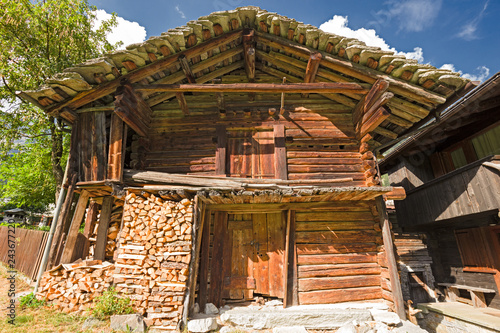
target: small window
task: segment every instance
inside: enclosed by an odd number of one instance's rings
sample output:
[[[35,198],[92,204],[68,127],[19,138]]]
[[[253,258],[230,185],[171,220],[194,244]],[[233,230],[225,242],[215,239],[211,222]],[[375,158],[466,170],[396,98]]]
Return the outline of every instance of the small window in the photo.
[[[500,154],[500,125],[499,125],[476,137],[471,140],[475,151],[479,159],[487,156],[492,155]]]
[[[452,150],[450,154],[453,162],[454,168],[457,169],[466,165],[467,165],[467,161],[463,148],[459,148],[453,151]]]

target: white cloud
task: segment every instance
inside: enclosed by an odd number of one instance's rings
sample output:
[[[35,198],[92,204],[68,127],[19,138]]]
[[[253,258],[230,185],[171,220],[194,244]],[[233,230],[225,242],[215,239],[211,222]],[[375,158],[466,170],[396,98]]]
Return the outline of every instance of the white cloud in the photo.
[[[143,42],[146,38],[147,33],[145,28],[138,23],[129,21],[121,17],[117,17],[117,26],[113,28],[111,32],[108,34],[107,38],[110,43],[114,44],[118,42],[123,42],[123,47],[135,43]],[[109,14],[105,11],[99,8],[96,12],[96,20],[95,25],[98,26],[100,25],[102,21],[107,20],[111,18],[111,14]]]
[[[344,37],[355,38],[365,43],[370,46],[380,47],[383,50],[387,50],[395,52],[395,53],[404,55],[410,59],[415,59],[420,62],[424,62],[423,51],[419,46],[414,48],[413,52],[400,52],[386,43],[386,41],[378,35],[374,29],[370,29],[362,28],[355,30],[348,27],[348,16],[343,16],[335,15],[332,19],[321,24],[319,28],[326,32],[330,32]]]
[[[489,78],[490,74],[490,70],[488,67],[484,66],[480,66],[475,69],[477,73],[473,74],[465,73],[465,74],[461,71],[456,69],[454,65],[452,64],[444,64],[439,68],[442,69],[446,69],[450,70],[454,72],[460,73],[461,76],[472,81],[478,81],[482,82]]]
[[[381,10],[373,14],[376,20],[368,23],[370,26],[379,25],[386,25],[393,19],[398,20],[399,30],[413,32],[421,31],[431,26],[438,15],[442,4],[442,0],[392,0],[387,2],[389,9],[385,10]]]
[[[489,0],[483,5],[483,8],[479,14],[472,20],[464,25],[459,33],[456,34],[456,36],[463,39],[467,41],[471,41],[472,40],[480,38],[477,34],[478,25],[482,19],[487,8],[489,3]]]
[[[184,19],[186,19],[186,17],[183,11],[180,10],[179,5],[176,5],[175,8],[175,10],[179,13],[181,18]]]

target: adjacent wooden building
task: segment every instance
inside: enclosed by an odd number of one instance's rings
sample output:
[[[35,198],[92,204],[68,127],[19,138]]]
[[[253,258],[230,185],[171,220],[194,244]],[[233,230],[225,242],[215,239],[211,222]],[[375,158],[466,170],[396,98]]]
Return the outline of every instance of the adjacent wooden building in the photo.
[[[427,246],[433,261],[432,267],[436,284],[429,287],[440,291],[448,301],[459,301],[479,307],[491,307],[500,309],[500,217],[499,213],[500,205],[500,74],[498,73],[470,93],[440,116],[439,120],[417,134],[413,138],[390,152],[381,164],[382,172],[388,172],[392,184],[406,188],[407,199],[395,203],[398,223],[406,232],[419,232],[427,235]]]
[[[60,256],[63,263],[90,254],[97,259],[113,258],[120,274],[116,282],[123,292],[134,290],[137,307],[142,307],[157,328],[172,329],[194,304],[244,302],[258,296],[283,299],[285,305],[367,301],[388,301],[402,317],[404,313],[390,229],[383,197],[401,199],[405,194],[400,187],[381,187],[374,149],[408,132],[473,86],[456,73],[442,70],[366,45],[357,40],[326,33],[314,27],[252,6],[230,11],[214,13],[141,43],[74,67],[47,81],[47,85],[36,91],[22,92],[21,96],[72,126],[69,192],[63,212],[69,211],[74,191],[80,194],[72,222],[66,212],[62,217],[56,240],[66,233],[65,245]],[[83,253],[76,253],[74,244],[87,207],[85,233],[87,244]],[[178,317],[147,312],[160,304],[178,311]],[[147,272],[142,279],[148,283],[134,283],[129,270],[142,267]],[[108,230],[113,212],[122,220]],[[58,251],[55,244],[52,264],[57,263]]]

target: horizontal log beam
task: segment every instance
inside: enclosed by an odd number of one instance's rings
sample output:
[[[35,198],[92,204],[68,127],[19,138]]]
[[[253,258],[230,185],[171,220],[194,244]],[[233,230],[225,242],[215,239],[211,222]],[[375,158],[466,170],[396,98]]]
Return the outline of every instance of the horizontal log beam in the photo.
[[[354,83],[300,83],[284,84],[262,83],[236,83],[232,84],[168,84],[134,85],[135,91],[154,92],[203,92],[207,93],[222,92],[245,92],[268,93],[321,93],[350,93],[365,94],[369,91],[365,85]]]

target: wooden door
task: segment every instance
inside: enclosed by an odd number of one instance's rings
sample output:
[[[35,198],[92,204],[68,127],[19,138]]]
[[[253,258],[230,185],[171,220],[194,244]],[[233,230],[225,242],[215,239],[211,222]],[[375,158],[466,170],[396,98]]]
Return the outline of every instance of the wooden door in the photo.
[[[285,227],[285,220],[282,212],[274,213],[236,214],[228,214],[228,230],[224,244],[224,265],[223,272],[224,280],[222,297],[231,299],[246,300],[253,298],[255,294],[283,298],[284,294],[284,269]]]

